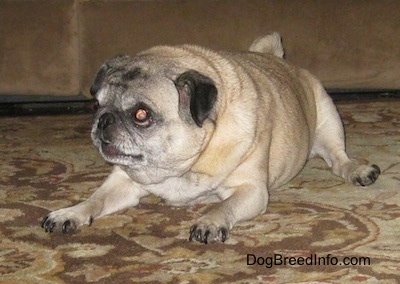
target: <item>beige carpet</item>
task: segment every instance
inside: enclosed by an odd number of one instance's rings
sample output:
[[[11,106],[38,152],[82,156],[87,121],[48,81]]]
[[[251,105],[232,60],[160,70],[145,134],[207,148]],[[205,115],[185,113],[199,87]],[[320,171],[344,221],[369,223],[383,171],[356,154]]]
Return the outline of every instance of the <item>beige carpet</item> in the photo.
[[[251,221],[240,224],[231,233],[231,238],[223,244],[200,244],[188,241],[189,228],[204,208],[200,206],[192,208],[173,208],[165,205],[154,197],[148,198],[138,207],[95,221],[91,227],[82,227],[74,235],[48,234],[39,226],[41,218],[50,211],[76,203],[88,197],[96,186],[100,185],[110,170],[91,145],[89,135],[91,115],[0,117],[0,283],[137,283],[257,283],[264,281],[275,283],[398,283],[400,276],[400,101],[343,103],[338,106],[346,127],[348,151],[352,156],[361,157],[380,166],[383,173],[375,184],[367,188],[355,187],[332,175],[321,160],[312,160],[298,177],[289,184],[271,194],[271,201],[266,213]],[[355,265],[346,265],[350,261]]]

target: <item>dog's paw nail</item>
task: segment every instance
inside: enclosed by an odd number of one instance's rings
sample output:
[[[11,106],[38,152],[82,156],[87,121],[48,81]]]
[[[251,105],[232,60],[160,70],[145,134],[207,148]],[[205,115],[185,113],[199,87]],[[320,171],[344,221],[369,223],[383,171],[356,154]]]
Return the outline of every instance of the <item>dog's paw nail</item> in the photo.
[[[199,240],[201,237],[201,231],[199,230],[197,230],[197,225],[193,225],[190,230],[189,242],[190,241],[195,240]]]
[[[361,177],[357,177],[356,180],[357,183],[362,186],[366,186],[365,185],[362,180]]]
[[[40,223],[40,226],[43,228],[46,233],[51,233],[53,232],[55,227],[56,227],[56,223],[51,220],[49,216],[50,215],[48,215],[44,217]]]
[[[68,232],[70,229],[71,225],[71,221],[69,220],[68,220],[64,222],[62,227],[62,231],[64,234],[68,233]]]
[[[49,214],[43,218],[40,224],[43,229],[44,229],[46,233],[52,233],[57,230],[65,234],[72,232],[77,228],[77,224],[74,220],[70,219],[64,220],[58,220]]]
[[[374,164],[370,166],[375,169],[375,173],[378,177],[381,173],[380,167]]]
[[[88,226],[91,226],[94,220],[94,217],[92,216],[90,216],[88,224]]]
[[[207,231],[203,232],[203,229],[198,225],[193,225],[190,230],[189,242],[190,241],[194,240],[196,241],[207,244],[207,240],[209,233],[209,231]]]
[[[229,232],[227,228],[223,227],[217,227],[213,225],[199,225],[195,224],[197,225],[192,226],[190,230],[189,242],[190,241],[194,240],[201,243],[208,244],[209,242],[218,241],[224,242],[228,239],[229,235]]]
[[[357,170],[353,173],[353,177],[352,180],[353,184],[363,186],[367,186],[373,184],[378,178],[381,172],[380,168],[376,165],[374,164],[369,166],[367,165],[363,165],[356,169]]]
[[[48,216],[46,216],[42,219],[41,223],[41,227],[44,228],[45,228],[45,225],[48,219]]]
[[[75,222],[70,220],[67,220],[63,223],[62,228],[62,233],[64,234],[71,233],[75,231],[77,227]]]
[[[56,223],[51,220],[47,215],[46,218],[45,216],[41,222],[41,227],[44,228],[46,233],[51,233],[53,232],[55,227],[56,227]]]
[[[228,237],[229,234],[227,229],[226,228],[222,228],[220,229],[221,237],[221,241],[224,242],[225,242]]]

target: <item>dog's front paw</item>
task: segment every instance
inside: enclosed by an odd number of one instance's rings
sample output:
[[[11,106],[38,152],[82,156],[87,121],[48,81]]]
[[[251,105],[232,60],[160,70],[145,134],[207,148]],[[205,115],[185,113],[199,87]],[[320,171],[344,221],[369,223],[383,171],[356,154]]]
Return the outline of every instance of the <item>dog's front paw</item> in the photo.
[[[201,243],[208,244],[206,243],[213,242],[219,242],[217,241],[225,242],[225,240],[229,238],[229,229],[224,226],[217,226],[213,224],[199,223],[194,225],[193,225],[190,230],[190,234],[189,241],[195,240]]]
[[[42,219],[41,223],[41,227],[45,229],[45,232],[51,233],[55,231],[60,231],[65,234],[70,233],[76,230],[80,226],[86,223],[90,225],[94,219],[90,215],[88,218],[77,212],[72,206],[71,208],[66,208],[55,211],[50,213]]]
[[[372,184],[376,181],[379,176],[381,172],[379,167],[376,165],[361,165],[352,173],[351,178],[350,177],[352,183],[356,185],[366,186]]]

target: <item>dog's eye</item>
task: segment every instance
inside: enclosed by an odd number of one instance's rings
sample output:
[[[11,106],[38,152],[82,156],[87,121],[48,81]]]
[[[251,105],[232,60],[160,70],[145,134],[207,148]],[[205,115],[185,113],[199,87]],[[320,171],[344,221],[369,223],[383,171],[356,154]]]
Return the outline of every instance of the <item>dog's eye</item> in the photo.
[[[135,124],[139,126],[147,126],[149,125],[151,121],[151,117],[148,110],[146,108],[140,107],[133,112],[133,116]]]

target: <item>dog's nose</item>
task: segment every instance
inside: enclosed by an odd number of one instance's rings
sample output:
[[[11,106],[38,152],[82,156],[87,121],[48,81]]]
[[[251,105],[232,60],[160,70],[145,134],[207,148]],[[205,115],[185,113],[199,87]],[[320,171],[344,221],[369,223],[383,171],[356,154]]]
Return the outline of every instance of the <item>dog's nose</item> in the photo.
[[[115,123],[115,116],[111,113],[104,113],[99,119],[98,128],[102,130],[104,130],[109,126]]]

